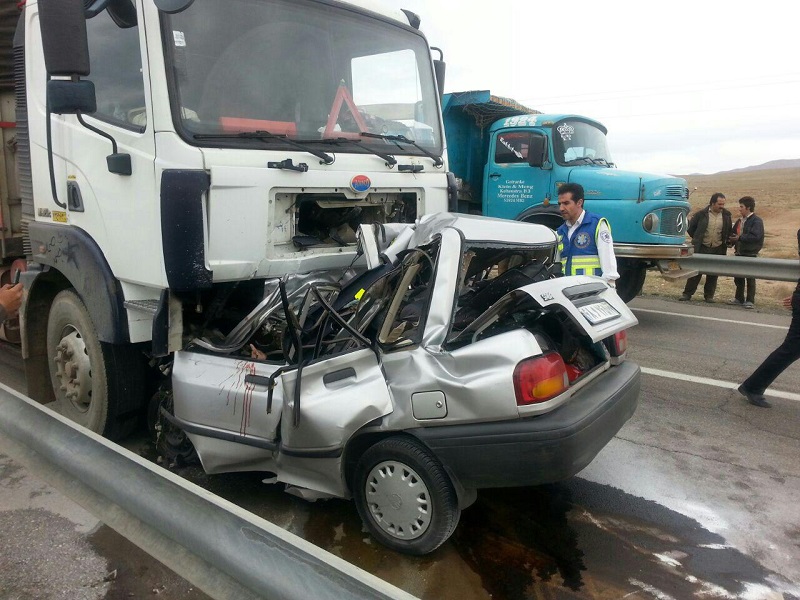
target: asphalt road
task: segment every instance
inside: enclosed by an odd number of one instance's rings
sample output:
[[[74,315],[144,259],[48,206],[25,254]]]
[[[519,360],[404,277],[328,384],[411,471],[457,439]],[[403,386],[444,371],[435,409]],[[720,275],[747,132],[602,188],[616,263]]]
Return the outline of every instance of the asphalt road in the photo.
[[[629,333],[629,358],[644,367],[639,410],[619,434],[579,476],[560,484],[530,488],[481,491],[477,503],[465,511],[454,537],[433,555],[420,559],[400,556],[374,544],[363,530],[352,503],[341,501],[308,503],[288,495],[277,486],[263,484],[258,473],[207,477],[198,467],[183,467],[177,472],[421,598],[469,600],[491,598],[649,598],[681,600],[687,598],[800,599],[800,371],[798,363],[781,376],[768,396],[773,409],[752,408],[733,389],[783,338],[790,317],[698,303],[687,304],[640,297],[632,305],[641,323]],[[31,535],[22,525],[56,521],[69,553],[48,553],[46,540],[39,546],[16,543],[10,562],[7,550],[0,549],[0,598],[116,598],[153,596],[169,599],[203,597],[155,563],[119,562],[128,553],[118,538],[102,547],[93,542],[100,530],[107,538],[116,535],[95,523],[3,455],[0,439],[0,534],[7,548],[10,530],[19,530],[14,539]],[[0,355],[0,381],[21,383],[18,361]],[[65,596],[51,592],[33,593],[33,584],[43,573],[55,580]],[[8,499],[21,494],[28,503]],[[132,592],[133,583],[147,580]],[[107,576],[116,567],[116,578]]]

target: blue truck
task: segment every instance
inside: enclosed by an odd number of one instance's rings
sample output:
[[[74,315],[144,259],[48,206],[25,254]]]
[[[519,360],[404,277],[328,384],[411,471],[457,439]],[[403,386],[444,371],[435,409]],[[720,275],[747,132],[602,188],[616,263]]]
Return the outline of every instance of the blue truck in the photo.
[[[617,286],[618,295],[627,302],[640,293],[648,269],[654,267],[669,277],[681,277],[678,259],[691,255],[693,250],[686,240],[689,191],[685,179],[617,169],[611,157],[606,138],[607,129],[596,120],[573,114],[543,114],[509,99],[492,95],[488,90],[444,94],[442,103],[450,170],[455,174],[457,183],[457,211],[543,224],[555,229],[563,222],[557,203],[557,190],[562,183],[575,182],[585,187],[586,209],[607,218],[611,225],[620,276]]]

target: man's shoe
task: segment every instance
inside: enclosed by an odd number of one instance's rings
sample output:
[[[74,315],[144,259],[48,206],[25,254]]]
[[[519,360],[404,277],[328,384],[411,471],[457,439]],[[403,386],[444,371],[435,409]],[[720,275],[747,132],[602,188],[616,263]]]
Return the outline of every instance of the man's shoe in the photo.
[[[683,293],[679,299],[679,301],[689,301],[691,300],[691,296],[687,294]]]
[[[737,389],[742,395],[746,397],[749,402],[753,405],[764,408],[771,408],[771,404],[766,401],[763,395],[753,393],[743,387],[741,384]]]
[[[743,302],[735,298],[728,300],[727,303],[729,305],[734,305],[739,306],[743,305]]]
[[[703,298],[706,303],[714,303],[715,301],[713,297],[710,297],[707,296]]]
[[[742,304],[743,308],[748,309],[754,309],[754,303],[752,302],[747,302],[747,301]]]

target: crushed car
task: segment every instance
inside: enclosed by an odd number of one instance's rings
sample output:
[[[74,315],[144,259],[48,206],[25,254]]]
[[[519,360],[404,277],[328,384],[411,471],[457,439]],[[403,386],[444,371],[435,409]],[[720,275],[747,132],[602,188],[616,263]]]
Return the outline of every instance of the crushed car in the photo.
[[[539,225],[454,214],[427,215],[415,224],[364,224],[359,227],[359,268],[289,275],[264,281],[262,299],[237,323],[224,329],[205,331],[175,355],[170,371],[171,390],[161,395],[160,445],[196,452],[206,472],[265,471],[292,492],[307,499],[353,498],[360,516],[373,537],[393,550],[420,555],[433,551],[452,535],[462,510],[474,501],[477,489],[551,483],[571,477],[590,463],[635,411],[640,387],[640,368],[626,359],[626,330],[638,322],[607,282],[592,276],[562,277],[554,231]]]

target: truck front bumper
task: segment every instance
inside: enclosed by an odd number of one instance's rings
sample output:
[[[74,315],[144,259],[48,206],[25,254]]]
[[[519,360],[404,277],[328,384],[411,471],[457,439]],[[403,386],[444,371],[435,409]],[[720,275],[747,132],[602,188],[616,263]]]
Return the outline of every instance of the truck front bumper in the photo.
[[[685,258],[693,255],[694,251],[693,246],[687,243],[679,244],[636,244],[614,243],[614,250],[616,258],[654,259],[652,260],[665,259],[676,259]]]
[[[407,431],[427,445],[465,489],[528,486],[555,482],[571,477],[586,467],[634,413],[640,389],[640,370],[638,365],[627,361],[608,370],[559,408],[540,416],[510,421],[421,428]]]

